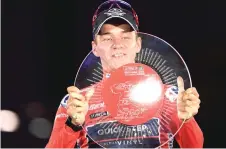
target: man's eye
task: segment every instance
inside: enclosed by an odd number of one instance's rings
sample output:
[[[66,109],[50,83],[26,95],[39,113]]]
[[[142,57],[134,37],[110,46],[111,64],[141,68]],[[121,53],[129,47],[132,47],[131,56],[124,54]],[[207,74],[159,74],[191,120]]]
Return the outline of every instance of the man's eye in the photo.
[[[130,37],[122,37],[122,39],[130,39]]]
[[[104,38],[103,41],[111,41],[113,39],[109,38]]]

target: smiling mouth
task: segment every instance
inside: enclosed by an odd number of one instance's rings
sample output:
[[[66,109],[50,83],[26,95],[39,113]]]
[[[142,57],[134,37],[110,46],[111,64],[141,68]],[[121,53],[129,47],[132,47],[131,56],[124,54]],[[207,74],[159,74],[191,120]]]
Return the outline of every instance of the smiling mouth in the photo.
[[[112,57],[117,58],[119,58],[125,56],[125,54],[123,53],[116,53],[118,54],[113,54]]]

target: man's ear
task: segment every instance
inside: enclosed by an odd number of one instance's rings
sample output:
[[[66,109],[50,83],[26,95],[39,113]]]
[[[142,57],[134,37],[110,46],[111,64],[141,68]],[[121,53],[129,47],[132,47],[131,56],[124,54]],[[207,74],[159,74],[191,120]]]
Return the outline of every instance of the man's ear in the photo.
[[[141,37],[137,37],[137,48],[136,53],[139,53],[141,49],[142,45],[142,41]]]
[[[96,41],[92,41],[91,45],[92,43],[92,50],[93,54],[97,57],[99,57],[98,52],[96,47],[97,47]]]

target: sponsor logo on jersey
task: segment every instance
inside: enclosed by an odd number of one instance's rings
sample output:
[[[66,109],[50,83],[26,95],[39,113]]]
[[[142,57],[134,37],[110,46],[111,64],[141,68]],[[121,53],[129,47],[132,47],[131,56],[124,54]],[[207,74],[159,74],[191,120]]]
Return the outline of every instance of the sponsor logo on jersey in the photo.
[[[105,106],[104,102],[100,102],[102,103],[98,103],[89,105],[89,110],[94,110],[102,108]]]
[[[158,134],[153,133],[151,129],[149,129],[147,125],[143,125],[129,126],[123,125],[119,125],[117,126],[116,126],[108,128],[109,127],[105,128],[99,129],[97,133],[99,133],[97,134],[101,136],[104,135],[111,135],[118,134],[126,138],[129,137],[144,136],[144,135],[147,136],[154,136]]]
[[[160,128],[159,119],[157,118],[153,118],[153,119],[143,124],[139,125],[132,126],[130,125],[126,125],[116,122],[117,121],[113,122],[100,123],[92,125],[86,127],[86,129],[91,138],[95,138],[95,141],[101,145],[105,146],[107,148],[111,148],[118,147],[122,148],[127,147],[131,148],[144,146],[150,148],[160,145],[159,136],[160,138]]]
[[[168,143],[168,147],[171,149],[173,148],[173,140],[174,142],[173,134],[172,133],[168,133],[168,137],[169,141]]]
[[[99,118],[97,117],[107,116],[108,114],[108,112],[106,110],[105,112],[101,112],[93,113],[90,115],[90,119]]]

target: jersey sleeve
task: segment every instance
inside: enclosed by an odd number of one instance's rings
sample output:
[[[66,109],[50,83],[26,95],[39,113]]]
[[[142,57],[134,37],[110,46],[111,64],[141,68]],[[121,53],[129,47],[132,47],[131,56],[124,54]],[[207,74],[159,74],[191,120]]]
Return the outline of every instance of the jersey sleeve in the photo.
[[[58,109],[56,113],[55,119],[51,135],[48,142],[46,146],[46,148],[74,148],[76,142],[80,136],[81,131],[78,131],[76,132],[70,127],[66,124],[68,117],[66,108],[66,104],[69,96],[67,94],[62,100]]]
[[[188,120],[182,125],[183,121],[178,118],[177,111],[177,107],[175,103],[176,108],[174,113],[171,116],[171,129],[174,135],[176,132],[175,138],[177,142],[181,148],[203,148],[204,139],[202,131],[195,119],[194,117]],[[172,87],[167,87],[166,95],[167,99],[173,103],[174,103],[178,102],[176,100],[178,92],[178,88],[174,86],[170,86]]]
[[[181,148],[203,148],[204,140],[203,134],[201,129],[196,121],[194,117],[193,117],[188,120],[182,125],[183,121],[178,118],[177,114],[174,114],[172,117],[173,125],[172,123],[172,128],[171,128],[174,135],[176,132],[175,138],[177,142]]]

